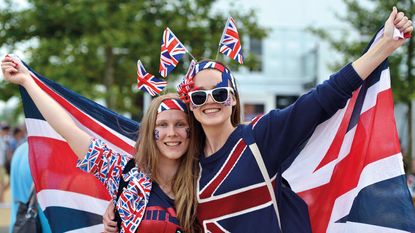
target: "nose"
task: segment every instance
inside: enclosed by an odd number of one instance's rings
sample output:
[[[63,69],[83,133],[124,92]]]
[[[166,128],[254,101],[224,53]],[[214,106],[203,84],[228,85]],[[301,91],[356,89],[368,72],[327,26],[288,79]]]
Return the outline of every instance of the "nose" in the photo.
[[[168,127],[167,132],[167,136],[168,136],[172,137],[177,135],[176,129],[174,125],[172,125]]]
[[[208,94],[206,103],[215,103],[215,101],[213,99],[212,94]]]

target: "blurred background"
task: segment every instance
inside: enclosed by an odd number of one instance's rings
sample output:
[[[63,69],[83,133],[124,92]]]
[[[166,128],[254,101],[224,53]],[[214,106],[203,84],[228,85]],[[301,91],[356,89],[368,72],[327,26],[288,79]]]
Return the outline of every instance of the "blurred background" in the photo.
[[[385,21],[394,5],[403,10],[410,19],[415,11],[412,0],[391,1],[347,0],[263,0],[259,1],[245,0],[224,1],[198,0],[122,0],[118,1],[74,0],[59,1],[45,0],[1,0],[0,5],[0,54],[15,53],[36,71],[44,76],[135,120],[139,121],[150,98],[136,89],[136,61],[140,59],[148,72],[158,75],[161,38],[164,29],[168,26],[197,59],[216,57],[219,42],[227,16],[232,16],[236,21],[246,62],[241,66],[219,54],[219,59],[225,62],[235,72],[241,95],[243,119],[247,121],[274,108],[283,108],[294,102],[299,96],[329,77],[331,73],[359,56],[373,36]],[[412,37],[408,43],[390,58],[396,118],[411,189],[413,190],[414,123],[413,99],[415,92],[413,42]],[[6,140],[11,140],[15,128],[24,131],[24,118],[17,88],[0,81],[0,121],[2,129],[9,129],[0,136]],[[4,182],[0,191],[0,232],[7,232],[9,221],[10,194],[7,175],[0,173]],[[168,78],[170,91],[174,90],[178,81],[185,73],[191,57],[186,56]],[[2,165],[11,158],[9,148],[9,156],[4,156]]]

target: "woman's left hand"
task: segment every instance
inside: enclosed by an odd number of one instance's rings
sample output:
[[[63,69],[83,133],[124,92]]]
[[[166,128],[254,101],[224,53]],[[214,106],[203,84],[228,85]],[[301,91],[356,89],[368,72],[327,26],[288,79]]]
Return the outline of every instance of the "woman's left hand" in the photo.
[[[405,35],[407,36],[411,36],[413,29],[412,21],[407,18],[409,17],[405,16],[404,12],[398,12],[397,8],[393,6],[393,9],[389,17],[385,23],[384,30],[384,37],[390,41],[394,46],[393,47],[394,50],[398,48],[405,42],[407,38],[393,38],[394,36],[394,32],[395,28],[397,29]]]

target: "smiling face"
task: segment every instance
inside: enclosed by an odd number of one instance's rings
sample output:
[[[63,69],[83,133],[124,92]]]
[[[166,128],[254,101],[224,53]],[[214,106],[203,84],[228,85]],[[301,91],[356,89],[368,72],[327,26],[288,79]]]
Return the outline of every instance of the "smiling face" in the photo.
[[[232,106],[236,105],[236,101],[234,95],[231,93],[229,99],[223,103],[218,103],[213,100],[210,93],[207,100],[203,105],[199,106],[195,106],[190,103],[190,109],[193,113],[196,119],[201,123],[203,127],[212,126],[222,126],[220,125],[231,123],[230,119],[232,112]],[[199,72],[194,78],[194,83],[196,87],[200,90],[211,90],[216,88],[219,83],[223,83],[222,77],[222,73],[215,69],[206,69]]]
[[[166,110],[157,114],[156,125],[154,131],[154,135],[157,146],[161,154],[160,159],[174,160],[178,160],[184,155],[188,148],[189,144],[189,126],[187,114],[182,111],[178,110]]]

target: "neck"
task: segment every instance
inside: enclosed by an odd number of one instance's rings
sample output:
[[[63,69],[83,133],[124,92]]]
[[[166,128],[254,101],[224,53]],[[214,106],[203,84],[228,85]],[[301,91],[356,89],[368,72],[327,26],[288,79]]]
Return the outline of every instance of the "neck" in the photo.
[[[204,149],[205,156],[208,157],[210,156],[219,150],[225,143],[235,128],[231,123],[232,122],[228,121],[226,123],[221,125],[215,126],[203,126],[203,129],[206,136],[206,139]]]
[[[164,187],[168,187],[169,191],[171,191],[173,178],[174,178],[178,170],[179,164],[179,160],[174,160],[168,159],[162,156],[160,156],[160,157],[157,168],[158,175],[157,180],[160,186]]]

